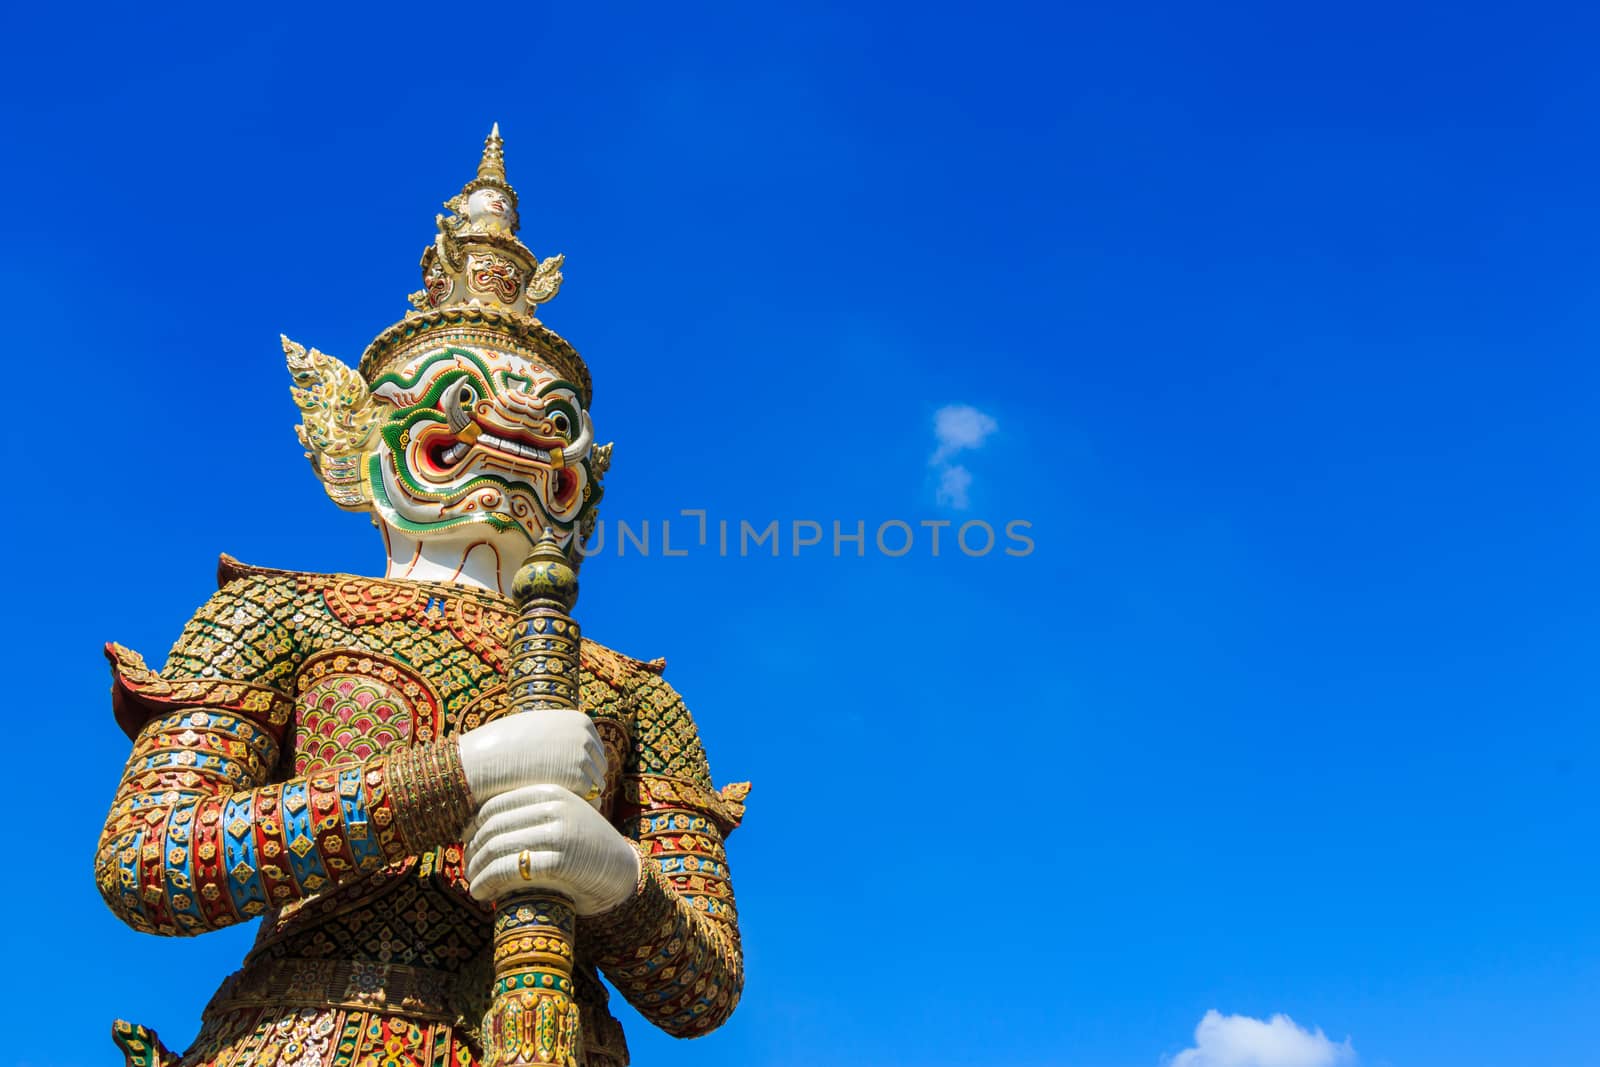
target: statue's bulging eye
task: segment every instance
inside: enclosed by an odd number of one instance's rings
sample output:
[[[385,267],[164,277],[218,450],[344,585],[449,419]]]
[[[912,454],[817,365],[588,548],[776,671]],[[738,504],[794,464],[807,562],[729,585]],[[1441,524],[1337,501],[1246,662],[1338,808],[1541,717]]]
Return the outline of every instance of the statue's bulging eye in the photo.
[[[469,386],[464,385],[460,390],[458,397],[458,402],[464,405],[471,404],[475,399],[475,391]]]
[[[570,422],[567,415],[561,412],[555,412],[551,418],[551,422],[556,431],[564,436],[568,436],[570,429]]]

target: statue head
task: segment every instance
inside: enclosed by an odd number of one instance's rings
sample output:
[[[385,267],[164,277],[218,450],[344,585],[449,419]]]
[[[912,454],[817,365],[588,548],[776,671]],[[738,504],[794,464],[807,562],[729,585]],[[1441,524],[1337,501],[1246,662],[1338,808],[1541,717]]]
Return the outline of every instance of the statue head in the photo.
[[[449,203],[462,213],[440,222],[439,235],[423,257],[424,290],[411,298],[416,310],[377,336],[354,369],[332,357],[283,339],[296,401],[304,416],[298,434],[328,495],[344,509],[371,512],[389,537],[418,543],[483,545],[513,568],[548,527],[575,559],[594,522],[611,446],[594,446],[588,370],[574,348],[530,314],[559,290],[561,256],[541,261],[516,238],[515,195],[505,182],[498,126],[488,139],[478,178]],[[472,226],[474,211],[504,225]]]

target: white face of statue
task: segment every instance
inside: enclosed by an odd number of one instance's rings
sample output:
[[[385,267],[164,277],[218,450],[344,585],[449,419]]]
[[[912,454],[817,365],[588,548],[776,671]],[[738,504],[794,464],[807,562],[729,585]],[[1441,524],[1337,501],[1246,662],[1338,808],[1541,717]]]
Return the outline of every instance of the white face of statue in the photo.
[[[504,191],[491,187],[476,189],[469,196],[464,210],[470,224],[482,226],[497,226],[509,229],[516,225],[516,214],[509,197]]]
[[[580,383],[566,380],[552,367],[485,344],[432,346],[410,356],[367,383],[355,369],[284,339],[295,401],[305,420],[298,433],[331,499],[347,510],[372,512],[390,550],[390,577],[463,583],[507,593],[517,566],[547,527],[570,549],[590,525],[603,492],[600,480],[609,459],[609,446],[596,450]]]
[[[372,395],[393,410],[370,444],[368,476],[376,509],[389,525],[421,540],[461,536],[466,525],[495,540],[504,539],[524,552],[548,525],[568,544],[595,492],[589,464],[593,432],[576,388],[546,368],[515,355],[484,348],[449,347],[420,355],[373,382]]]

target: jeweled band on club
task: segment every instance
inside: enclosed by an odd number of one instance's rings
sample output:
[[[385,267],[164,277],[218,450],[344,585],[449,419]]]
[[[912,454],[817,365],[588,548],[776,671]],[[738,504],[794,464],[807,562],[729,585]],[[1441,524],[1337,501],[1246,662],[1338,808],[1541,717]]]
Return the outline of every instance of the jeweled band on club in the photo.
[[[439,216],[411,312],[372,341],[356,367],[284,339],[304,448],[328,495],[342,508],[370,513],[388,552],[384,579],[275,570],[221,558],[218,592],[192,616],[159,672],[123,646],[109,644],[115,717],[134,742],[96,853],[97,882],[109,906],[135,930],[185,936],[260,918],[256,945],[203,1011],[200,1035],[184,1054],[169,1052],[149,1029],[119,1021],[113,1031],[130,1065],[475,1065],[507,1055],[486,1047],[482,1020],[508,991],[506,966],[496,981],[494,903],[534,890],[569,910],[542,918],[567,926],[569,977],[542,965],[513,971],[567,998],[562,1021],[536,1010],[524,1028],[532,1061],[611,1067],[629,1062],[601,977],[663,1031],[689,1037],[712,1031],[732,1013],[742,986],[742,953],[723,840],[742,820],[748,783],[715,789],[695,724],[657,662],[633,659],[570,633],[577,662],[544,666],[576,673],[577,709],[550,700],[534,715],[506,682],[529,631],[519,627],[513,580],[537,542],[574,566],[594,521],[611,447],[594,445],[589,372],[575,350],[532,314],[560,290],[562,257],[537,258],[518,238],[519,216],[496,126],[474,178]],[[501,956],[562,955],[530,934]]]

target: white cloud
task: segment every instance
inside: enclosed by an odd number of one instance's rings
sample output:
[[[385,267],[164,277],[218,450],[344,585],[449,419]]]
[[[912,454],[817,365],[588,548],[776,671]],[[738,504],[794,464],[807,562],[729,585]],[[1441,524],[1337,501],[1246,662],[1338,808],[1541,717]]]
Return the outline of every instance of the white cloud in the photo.
[[[935,414],[935,431],[938,447],[930,459],[931,464],[940,464],[959,451],[980,448],[987,438],[997,430],[997,421],[989,415],[969,405],[957,405],[942,406]]]
[[[1168,1063],[1168,1067],[1339,1067],[1355,1063],[1356,1054],[1348,1038],[1339,1044],[1328,1039],[1320,1028],[1313,1032],[1302,1028],[1286,1015],[1278,1014],[1265,1021],[1242,1015],[1225,1015],[1210,1009],[1195,1028],[1195,1046],[1182,1051]]]
[[[959,465],[949,465],[942,470],[936,498],[939,503],[959,510],[965,510],[969,505],[969,490],[973,477],[966,467]]]
[[[935,413],[934,427],[937,446],[929,459],[929,464],[939,469],[939,482],[936,494],[937,503],[964,511],[969,505],[969,492],[974,476],[965,466],[950,462],[951,457],[963,451],[981,448],[989,436],[997,431],[998,425],[993,417],[969,405],[957,404],[942,407]]]

